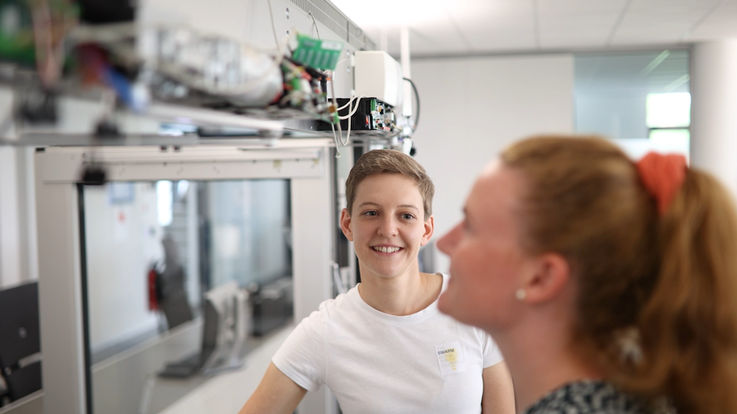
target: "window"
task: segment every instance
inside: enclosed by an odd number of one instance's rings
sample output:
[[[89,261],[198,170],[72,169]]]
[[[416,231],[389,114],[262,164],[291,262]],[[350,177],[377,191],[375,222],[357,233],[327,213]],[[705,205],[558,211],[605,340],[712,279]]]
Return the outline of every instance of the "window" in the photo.
[[[575,104],[575,127],[577,132],[598,134],[611,138],[633,157],[638,157],[648,150],[681,153],[689,157],[690,131],[689,55],[687,50],[662,50],[664,51],[577,54],[575,58],[574,100]]]

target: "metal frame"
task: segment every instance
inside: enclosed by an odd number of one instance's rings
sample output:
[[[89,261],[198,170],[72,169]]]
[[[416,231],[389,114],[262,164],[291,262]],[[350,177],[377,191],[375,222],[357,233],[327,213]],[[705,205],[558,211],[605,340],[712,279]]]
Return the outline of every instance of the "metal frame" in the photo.
[[[95,148],[87,147],[38,149],[35,155],[38,228],[40,320],[43,356],[44,412],[87,413],[86,376],[83,303],[79,208],[77,182],[84,167],[92,162],[106,167],[108,181],[179,179],[211,180],[263,178],[287,178],[291,180],[292,223],[293,227],[294,311],[295,320],[300,320],[318,307],[319,303],[331,296],[330,264],[333,260],[333,235],[328,229],[332,228],[335,205],[329,140],[315,140],[310,142],[301,141],[291,148],[289,142],[280,142],[277,147],[245,151],[240,147],[200,146],[176,148],[142,147],[115,147]],[[331,412],[329,398],[324,394],[316,397],[324,403],[324,412]],[[318,402],[305,411],[317,412],[322,403]]]

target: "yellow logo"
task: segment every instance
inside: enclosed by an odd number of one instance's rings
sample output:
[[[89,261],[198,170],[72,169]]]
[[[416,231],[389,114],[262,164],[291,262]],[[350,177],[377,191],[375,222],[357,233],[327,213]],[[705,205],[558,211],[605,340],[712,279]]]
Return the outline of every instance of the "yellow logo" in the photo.
[[[448,364],[452,371],[457,371],[457,364],[458,356],[455,348],[449,348],[439,351],[438,350],[438,355],[443,355],[444,359]]]

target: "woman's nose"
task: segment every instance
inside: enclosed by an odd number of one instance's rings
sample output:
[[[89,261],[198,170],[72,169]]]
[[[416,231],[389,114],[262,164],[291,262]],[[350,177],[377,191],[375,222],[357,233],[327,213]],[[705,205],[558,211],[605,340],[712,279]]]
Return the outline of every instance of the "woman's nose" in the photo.
[[[437,245],[438,249],[445,254],[450,255],[459,241],[461,228],[461,222],[455,226],[438,240]]]
[[[395,219],[391,215],[386,215],[381,221],[379,228],[379,233],[383,236],[388,237],[397,236],[397,224]]]

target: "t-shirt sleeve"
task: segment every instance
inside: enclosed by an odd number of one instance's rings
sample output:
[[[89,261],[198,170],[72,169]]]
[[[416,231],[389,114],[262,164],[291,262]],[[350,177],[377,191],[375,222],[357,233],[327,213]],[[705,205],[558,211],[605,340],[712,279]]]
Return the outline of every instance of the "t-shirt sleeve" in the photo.
[[[325,356],[323,351],[324,337],[323,316],[320,311],[314,311],[307,318],[303,319],[287,338],[272,358],[274,365],[284,374],[304,389],[312,391],[324,383],[325,363]]]
[[[499,349],[496,344],[493,340],[490,335],[482,331],[481,332],[482,336],[484,342],[483,347],[484,354],[483,359],[483,367],[486,368],[493,365],[503,361],[503,358]]]

